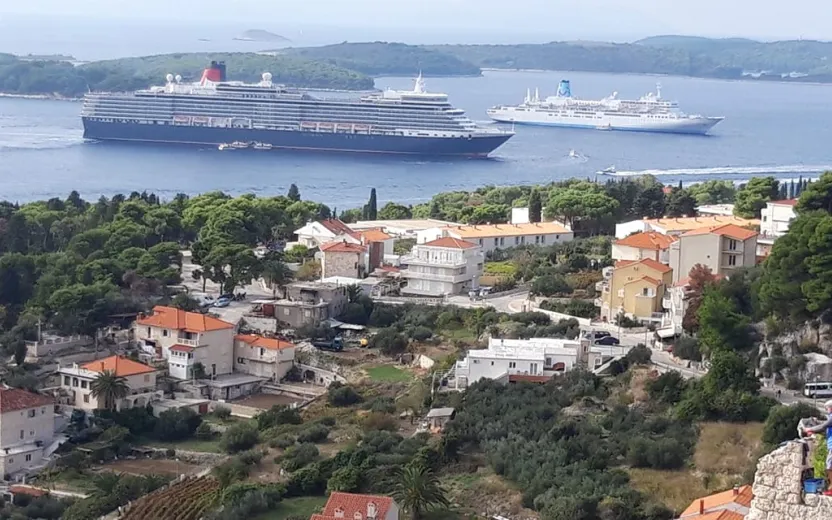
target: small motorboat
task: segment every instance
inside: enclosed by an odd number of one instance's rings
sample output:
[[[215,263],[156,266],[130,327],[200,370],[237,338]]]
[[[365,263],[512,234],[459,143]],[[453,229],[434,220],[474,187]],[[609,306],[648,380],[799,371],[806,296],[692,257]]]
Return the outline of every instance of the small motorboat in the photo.
[[[246,142],[236,141],[230,144],[231,148],[236,149],[246,149],[250,147],[250,144]]]
[[[607,123],[596,127],[596,129],[601,130],[607,131],[612,130],[611,124],[609,123]]]
[[[218,146],[218,150],[223,151],[229,150],[233,150],[234,149],[231,145],[226,143],[223,143]]]
[[[580,154],[573,149],[572,148],[569,152],[569,157],[572,158],[579,158],[580,156]]]
[[[258,150],[270,150],[274,147],[270,144],[266,143],[255,142],[253,146],[253,149]]]
[[[596,172],[596,174],[603,175],[613,174],[616,173],[616,169],[614,165],[612,165],[612,166]]]

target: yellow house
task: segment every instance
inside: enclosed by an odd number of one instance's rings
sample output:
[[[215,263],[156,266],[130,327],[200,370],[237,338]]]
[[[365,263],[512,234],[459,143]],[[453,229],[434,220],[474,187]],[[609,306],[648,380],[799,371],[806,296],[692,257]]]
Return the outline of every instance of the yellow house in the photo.
[[[673,269],[651,258],[645,258],[637,261],[631,260],[618,261],[612,271],[607,271],[607,279],[597,285],[602,295],[595,302],[601,309],[601,319],[612,323],[621,312],[632,319],[649,322],[662,322],[662,301],[668,288],[672,283]]]

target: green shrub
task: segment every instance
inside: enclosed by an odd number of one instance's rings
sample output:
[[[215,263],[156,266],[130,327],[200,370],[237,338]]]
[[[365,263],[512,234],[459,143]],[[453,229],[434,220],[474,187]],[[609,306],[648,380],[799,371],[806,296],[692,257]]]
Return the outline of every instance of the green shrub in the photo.
[[[294,436],[287,434],[282,434],[275,438],[270,441],[269,444],[270,447],[275,448],[285,449],[295,444],[296,440]]]
[[[327,397],[328,403],[334,406],[341,407],[349,406],[360,402],[363,398],[352,387],[336,381],[329,386],[327,393]]]
[[[297,441],[301,443],[319,443],[326,440],[330,431],[327,427],[321,424],[312,424],[303,430],[298,434]]]
[[[823,418],[820,412],[814,407],[805,403],[800,403],[793,406],[776,406],[771,409],[765,421],[762,440],[769,445],[776,446],[783,442],[797,438],[797,426],[800,419],[812,417],[819,418]]]
[[[207,441],[213,439],[215,434],[208,423],[204,422],[196,429],[195,433],[195,437],[199,440]]]
[[[228,420],[231,416],[231,412],[230,408],[221,405],[216,407],[212,413],[214,416],[221,420]]]
[[[220,447],[228,453],[235,453],[249,449],[256,445],[258,441],[258,432],[256,428],[253,424],[245,423],[239,423],[231,426],[224,432],[220,442]]]
[[[313,444],[307,443],[297,444],[288,448],[282,457],[277,457],[275,461],[279,463],[284,470],[291,472],[295,471],[315,461],[319,455],[319,449]]]

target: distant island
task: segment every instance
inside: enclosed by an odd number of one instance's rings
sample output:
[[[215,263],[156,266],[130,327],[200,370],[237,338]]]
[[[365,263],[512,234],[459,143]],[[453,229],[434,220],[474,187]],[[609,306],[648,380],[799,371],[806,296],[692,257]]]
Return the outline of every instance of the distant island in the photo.
[[[809,40],[762,42],[740,38],[719,39],[668,35],[652,37],[630,43],[580,41],[509,45],[436,45],[420,46],[385,42],[343,43],[318,47],[286,48],[256,53],[183,53],[93,62],[75,66],[60,55],[19,57],[0,53],[0,94],[66,97],[78,97],[89,91],[129,91],[161,83],[167,73],[181,74],[186,81],[198,80],[203,67],[212,60],[226,60],[230,79],[256,82],[264,71],[272,72],[275,82],[298,87],[353,90],[373,89],[373,76],[414,76],[419,73],[429,76],[478,76],[485,69],[544,70],[655,74],[761,81],[832,82],[832,43]],[[260,30],[249,30],[241,36],[253,40],[288,41],[282,36]]]
[[[184,81],[196,81],[200,79],[203,69],[212,60],[226,61],[229,79],[251,82],[260,80],[263,72],[272,72],[274,82],[296,87],[347,90],[368,90],[374,87],[373,77],[325,62],[308,60],[293,56],[246,53],[181,53],[173,54],[92,62],[77,66],[61,61],[28,61],[9,54],[0,54],[0,93],[10,95],[42,96],[72,98],[82,97],[87,91],[107,91],[118,92],[131,91],[162,84],[167,73],[182,75]]]
[[[292,41],[283,36],[265,30],[254,29],[245,31],[238,36],[233,38],[233,40],[241,41],[264,42],[288,42]]]

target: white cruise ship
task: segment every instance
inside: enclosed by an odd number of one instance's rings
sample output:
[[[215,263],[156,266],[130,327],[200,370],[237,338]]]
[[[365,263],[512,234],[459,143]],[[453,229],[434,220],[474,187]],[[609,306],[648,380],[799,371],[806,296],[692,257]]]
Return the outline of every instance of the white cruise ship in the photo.
[[[723,117],[708,117],[697,115],[687,115],[680,111],[676,102],[665,100],[661,97],[661,86],[657,84],[657,92],[648,94],[637,100],[629,100],[619,99],[617,93],[600,100],[585,100],[572,97],[569,80],[562,80],[559,85],[557,94],[541,100],[536,90],[534,97],[529,90],[524,101],[521,105],[499,105],[488,109],[487,113],[494,121],[507,123],[595,129],[706,135]]]

